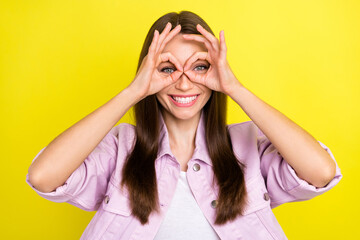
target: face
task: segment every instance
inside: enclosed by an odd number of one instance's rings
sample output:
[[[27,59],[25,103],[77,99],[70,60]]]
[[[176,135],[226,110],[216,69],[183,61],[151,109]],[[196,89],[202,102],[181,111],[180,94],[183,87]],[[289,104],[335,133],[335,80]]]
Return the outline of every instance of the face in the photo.
[[[183,73],[177,81],[157,93],[156,96],[163,108],[162,111],[165,118],[171,117],[184,120],[199,116],[202,109],[209,99],[211,95],[212,91],[203,85],[193,82]],[[179,62],[182,67],[183,68],[190,57],[196,52],[208,52],[204,44],[199,42],[188,40],[184,40],[180,32],[179,34],[169,41],[163,50],[163,52],[170,52]],[[198,74],[205,74],[210,64],[204,60],[198,60],[191,64],[190,70],[195,72]],[[157,68],[161,74],[168,75],[175,71],[176,67],[170,62],[162,62]]]

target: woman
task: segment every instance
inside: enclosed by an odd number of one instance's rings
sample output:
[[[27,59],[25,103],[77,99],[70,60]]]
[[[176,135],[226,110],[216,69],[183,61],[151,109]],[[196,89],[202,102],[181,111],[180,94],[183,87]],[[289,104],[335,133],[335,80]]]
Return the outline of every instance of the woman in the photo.
[[[54,202],[67,202],[84,210],[97,212],[80,239],[287,239],[270,209],[286,202],[307,200],[327,191],[339,182],[342,176],[333,155],[329,149],[281,113],[261,100],[239,82],[231,70],[226,57],[227,50],[223,30],[217,40],[209,26],[193,12],[183,11],[164,15],[155,22],[148,33],[140,56],[137,74],[131,84],[105,104],[62,133],[38,153],[29,169],[26,182],[40,195]],[[253,121],[226,126],[226,95],[231,97]],[[123,123],[113,127],[132,106],[135,106],[136,126]]]

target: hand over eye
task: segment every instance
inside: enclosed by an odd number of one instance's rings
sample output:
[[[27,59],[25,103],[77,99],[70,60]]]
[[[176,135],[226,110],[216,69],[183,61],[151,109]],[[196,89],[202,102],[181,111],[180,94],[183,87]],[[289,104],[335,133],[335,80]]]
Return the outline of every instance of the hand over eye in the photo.
[[[224,33],[222,30],[219,35],[220,41],[217,38],[207,31],[201,26],[197,24],[197,30],[203,35],[193,34],[183,34],[184,39],[193,40],[204,43],[208,51],[206,52],[197,52],[192,55],[185,65],[184,69],[184,73],[188,76],[190,80],[204,85],[212,90],[222,92],[229,95],[234,86],[238,85],[242,86],[233,73],[229,65],[226,57],[227,49],[225,41]],[[198,73],[190,68],[195,62],[200,60],[207,61],[210,65],[206,73]]]
[[[169,85],[175,81],[181,76],[182,72],[182,67],[179,63],[177,59],[170,53],[162,53],[163,49],[170,40],[180,32],[181,26],[177,25],[172,31],[171,28],[171,23],[168,23],[160,35],[157,30],[154,31],[154,35],[150,46],[148,50],[148,53],[143,59],[139,69],[134,79],[129,87],[136,89],[136,90],[142,98],[154,94],[158,92],[165,87]],[[159,72],[157,68],[160,64],[166,62],[171,62],[175,66],[176,70],[170,74],[161,72]]]

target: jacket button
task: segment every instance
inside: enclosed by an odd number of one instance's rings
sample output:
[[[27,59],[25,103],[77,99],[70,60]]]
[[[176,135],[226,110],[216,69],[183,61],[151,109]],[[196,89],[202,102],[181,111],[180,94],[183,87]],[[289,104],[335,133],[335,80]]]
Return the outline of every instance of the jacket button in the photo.
[[[268,201],[270,198],[268,193],[266,193],[268,192],[264,193],[264,200]]]
[[[211,206],[212,208],[216,208],[218,203],[218,201],[217,200],[213,200],[211,203]]]
[[[106,195],[104,199],[104,201],[107,205],[109,201],[109,199],[110,199],[108,195]]]
[[[197,163],[193,165],[193,170],[195,171],[199,171],[200,169],[200,165]]]

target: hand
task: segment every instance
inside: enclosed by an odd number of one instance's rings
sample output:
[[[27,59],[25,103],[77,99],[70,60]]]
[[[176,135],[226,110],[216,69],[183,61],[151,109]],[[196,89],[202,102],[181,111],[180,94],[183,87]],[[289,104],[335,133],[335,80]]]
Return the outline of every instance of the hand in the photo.
[[[204,29],[201,25],[197,24],[197,30],[203,35],[193,34],[183,34],[184,39],[193,40],[204,43],[209,52],[197,52],[192,55],[189,59],[184,67],[184,73],[188,76],[190,80],[201,84],[213,90],[217,91],[222,92],[230,96],[232,91],[235,86],[243,86],[237,79],[230,68],[230,67],[226,58],[227,49],[224,35],[224,31],[220,31],[219,38],[220,36],[220,41],[210,33]],[[198,73],[191,71],[191,65],[198,60],[206,60],[210,65],[210,66],[206,73]]]
[[[169,52],[161,53],[165,46],[174,36],[180,32],[181,25],[177,25],[171,32],[171,23],[168,23],[162,33],[159,36],[159,32],[155,30],[152,42],[149,48],[148,53],[144,58],[134,79],[129,87],[139,94],[141,99],[158,92],[167,86],[178,80],[179,77],[183,74],[182,67],[176,58]],[[178,69],[170,74],[165,74],[159,71],[157,67],[160,63],[170,61]]]

